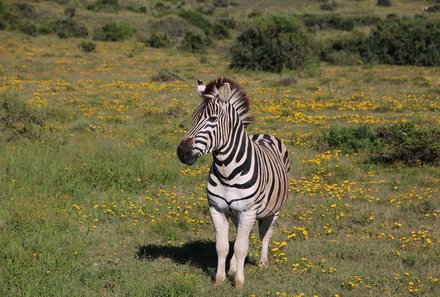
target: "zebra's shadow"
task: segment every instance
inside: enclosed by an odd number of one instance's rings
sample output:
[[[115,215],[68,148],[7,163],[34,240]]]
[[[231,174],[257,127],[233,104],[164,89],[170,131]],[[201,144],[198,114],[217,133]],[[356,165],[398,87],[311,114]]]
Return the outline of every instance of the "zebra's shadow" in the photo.
[[[152,261],[158,258],[169,258],[174,262],[183,265],[187,265],[200,268],[212,278],[214,279],[217,265],[217,255],[214,241],[198,240],[189,242],[180,246],[161,245],[153,244],[145,245],[138,248],[137,256],[139,259]],[[233,254],[233,242],[229,242],[229,251],[226,264],[228,270],[229,262]],[[253,265],[257,265],[253,260],[249,261],[247,257],[246,263]]]

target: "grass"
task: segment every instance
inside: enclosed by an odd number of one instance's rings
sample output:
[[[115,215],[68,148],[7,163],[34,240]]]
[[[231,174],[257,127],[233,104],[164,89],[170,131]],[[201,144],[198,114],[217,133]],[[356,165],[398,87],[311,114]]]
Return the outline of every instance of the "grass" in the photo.
[[[2,131],[0,144],[0,296],[276,296],[382,296],[436,296],[439,289],[439,262],[440,170],[434,166],[409,167],[398,164],[388,166],[366,163],[363,151],[347,154],[337,150],[321,151],[316,148],[317,137],[332,128],[359,125],[376,126],[411,121],[420,126],[440,125],[439,68],[381,66],[322,66],[316,71],[299,75],[292,73],[275,74],[230,70],[221,52],[209,49],[204,58],[172,49],[152,49],[132,40],[114,43],[96,42],[96,52],[85,53],[79,48],[77,39],[63,40],[51,35],[31,37],[12,32],[0,31],[0,92],[18,102],[25,102],[30,114],[38,117],[39,133],[30,137],[25,133],[9,140]],[[180,164],[174,152],[190,121],[192,111],[199,103],[194,84],[198,78],[208,81],[222,74],[240,82],[252,99],[252,112],[257,121],[249,127],[249,133],[272,133],[287,143],[292,162],[289,200],[281,214],[270,248],[270,264],[268,268],[257,267],[260,242],[256,230],[252,232],[250,252],[245,269],[246,283],[243,291],[235,290],[230,279],[221,289],[212,287],[216,264],[214,233],[208,213],[205,185],[211,157],[203,157],[192,168]],[[178,80],[154,81],[164,70],[178,74]],[[372,1],[338,1],[338,10],[357,4],[366,5]],[[277,84],[286,77],[295,77],[292,84]]]

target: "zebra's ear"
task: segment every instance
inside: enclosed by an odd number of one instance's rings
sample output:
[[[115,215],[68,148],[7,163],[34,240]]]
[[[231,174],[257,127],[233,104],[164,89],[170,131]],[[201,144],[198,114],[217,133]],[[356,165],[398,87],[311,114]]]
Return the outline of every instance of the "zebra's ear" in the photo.
[[[219,88],[218,93],[219,91],[218,97],[221,101],[225,102],[229,100],[230,95],[232,91],[231,92],[230,84],[227,82],[226,82]]]

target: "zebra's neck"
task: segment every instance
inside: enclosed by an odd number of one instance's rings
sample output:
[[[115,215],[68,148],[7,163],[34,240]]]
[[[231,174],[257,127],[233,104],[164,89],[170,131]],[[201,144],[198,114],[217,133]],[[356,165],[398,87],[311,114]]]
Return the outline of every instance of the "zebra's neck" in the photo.
[[[218,178],[227,181],[233,180],[235,177],[246,174],[249,170],[250,164],[253,156],[252,143],[246,132],[242,123],[238,122],[234,127],[230,136],[225,145],[218,150],[213,152],[214,166],[214,171]]]

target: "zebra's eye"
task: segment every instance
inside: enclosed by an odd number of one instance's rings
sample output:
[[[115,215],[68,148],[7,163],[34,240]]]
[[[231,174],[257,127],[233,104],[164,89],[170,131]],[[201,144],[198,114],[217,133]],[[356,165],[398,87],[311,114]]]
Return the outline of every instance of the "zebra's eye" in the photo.
[[[217,120],[217,117],[213,116],[207,119],[209,120],[206,121],[213,122]]]

